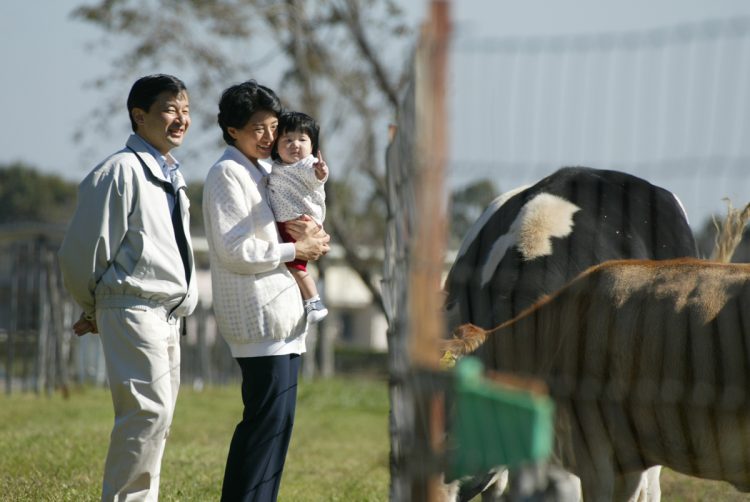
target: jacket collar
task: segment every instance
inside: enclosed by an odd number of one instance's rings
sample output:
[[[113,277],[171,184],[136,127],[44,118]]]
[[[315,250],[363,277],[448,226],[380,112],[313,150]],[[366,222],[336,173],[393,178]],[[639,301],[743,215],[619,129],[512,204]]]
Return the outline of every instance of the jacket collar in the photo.
[[[172,177],[173,175],[172,183],[176,192],[183,188],[186,188],[186,183],[180,169],[173,170]]]
[[[132,149],[147,167],[153,177],[163,182],[164,175],[158,161],[154,157],[151,149],[141,137],[136,134],[131,134],[127,141],[126,146]],[[187,186],[179,169],[174,171],[174,179],[171,183],[176,191]]]

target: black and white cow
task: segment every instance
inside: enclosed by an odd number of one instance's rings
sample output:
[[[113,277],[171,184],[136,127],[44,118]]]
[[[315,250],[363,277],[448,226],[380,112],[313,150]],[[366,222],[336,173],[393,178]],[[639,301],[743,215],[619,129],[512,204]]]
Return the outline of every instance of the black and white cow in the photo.
[[[449,332],[461,324],[470,323],[489,329],[511,319],[545,295],[553,293],[591,266],[611,259],[666,259],[697,256],[697,247],[683,208],[674,194],[643,179],[621,172],[580,167],[565,167],[536,183],[503,194],[492,203],[466,235],[445,283],[446,300],[445,307]]]
[[[565,167],[532,185],[503,194],[495,200],[466,235],[445,283],[449,328],[469,322],[484,328],[491,328],[513,317],[544,295],[552,293],[591,266],[612,259],[666,259],[697,256],[696,244],[683,208],[674,194],[637,177],[621,172],[580,167]]]
[[[580,476],[584,501],[634,500],[646,471],[663,464],[686,475],[729,482],[742,492],[750,492],[750,466],[747,453],[750,446],[750,361],[746,355],[750,340],[750,266],[686,258],[671,260],[615,260],[596,265],[516,317],[488,331],[469,324],[459,327],[442,348],[455,355],[480,354],[486,367],[499,371],[508,371],[545,381],[556,404],[556,449],[563,466]]]

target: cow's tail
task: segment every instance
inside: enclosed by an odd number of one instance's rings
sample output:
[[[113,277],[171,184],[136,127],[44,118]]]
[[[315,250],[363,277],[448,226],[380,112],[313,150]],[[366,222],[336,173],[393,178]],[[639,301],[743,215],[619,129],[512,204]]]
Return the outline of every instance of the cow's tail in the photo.
[[[450,359],[455,359],[473,352],[484,343],[488,335],[487,331],[473,324],[464,324],[454,330],[452,339],[442,341],[442,346],[443,360]]]
[[[714,223],[718,231],[714,248],[710,256],[710,260],[726,263],[731,262],[732,257],[743,236],[744,229],[750,217],[750,204],[747,204],[743,210],[733,208],[730,200],[726,199],[728,206],[726,219],[720,224],[714,220]]]

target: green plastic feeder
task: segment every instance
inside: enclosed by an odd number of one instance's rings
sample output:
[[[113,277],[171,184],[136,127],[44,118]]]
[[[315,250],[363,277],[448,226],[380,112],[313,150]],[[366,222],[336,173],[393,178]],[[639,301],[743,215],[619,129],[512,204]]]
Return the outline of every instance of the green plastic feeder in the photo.
[[[483,377],[483,365],[476,357],[463,357],[456,366],[455,405],[450,436],[450,473],[453,479],[485,471],[496,466],[512,467],[545,459],[551,454],[554,435],[553,423],[554,417],[554,404],[549,396],[507,386]]]

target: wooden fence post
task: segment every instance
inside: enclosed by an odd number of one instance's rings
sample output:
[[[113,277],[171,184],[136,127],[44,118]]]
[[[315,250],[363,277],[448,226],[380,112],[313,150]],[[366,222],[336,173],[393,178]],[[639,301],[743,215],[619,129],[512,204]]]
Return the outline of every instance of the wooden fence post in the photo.
[[[442,501],[441,480],[439,476],[445,428],[445,393],[436,374],[439,369],[439,341],[443,336],[445,323],[442,314],[442,302],[439,295],[445,256],[446,228],[446,202],[444,193],[444,173],[447,156],[447,115],[445,103],[448,40],[450,33],[449,2],[434,0],[431,5],[429,22],[423,26],[422,39],[415,61],[416,99],[415,113],[417,182],[415,194],[416,202],[416,222],[410,264],[410,355],[416,371],[414,384],[415,412],[415,449],[424,453],[420,463],[425,467],[414,471],[412,482],[412,500]]]
[[[444,402],[445,382],[437,371],[439,362],[438,342],[444,331],[439,293],[444,263],[445,227],[445,198],[443,188],[443,173],[446,156],[446,113],[444,101],[449,25],[449,5],[447,0],[432,0],[429,21],[425,23],[415,55],[413,74],[407,94],[399,110],[398,127],[387,151],[388,219],[383,285],[383,300],[388,321],[391,421],[391,479],[390,500],[395,501],[425,501],[440,500],[440,453],[444,431]]]
[[[36,321],[37,345],[36,374],[34,389],[36,393],[40,393],[46,386],[48,378],[47,369],[47,364],[49,348],[48,339],[49,334],[48,325],[48,311],[46,275],[46,269],[40,265],[41,253],[41,248],[39,240],[34,240],[34,261],[29,265],[30,271],[34,276],[34,286],[37,292],[37,317]],[[35,261],[36,266],[32,266]]]
[[[49,374],[54,375],[52,388],[59,387],[64,398],[69,397],[68,374],[69,335],[65,331],[63,323],[63,309],[60,286],[58,279],[58,269],[55,265],[55,254],[49,247],[45,246],[44,253],[49,289],[50,325],[54,347],[54,358],[52,358],[54,371]]]
[[[13,378],[15,361],[14,360],[15,348],[14,344],[17,336],[18,326],[18,307],[19,305],[18,300],[20,285],[20,267],[19,258],[21,254],[18,246],[13,245],[12,249],[14,265],[12,269],[10,301],[10,320],[7,341],[6,364],[6,375],[5,388],[6,394],[10,395],[12,391],[12,382]]]

